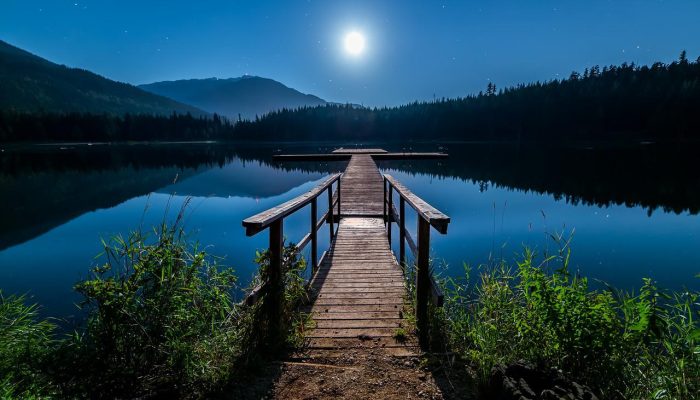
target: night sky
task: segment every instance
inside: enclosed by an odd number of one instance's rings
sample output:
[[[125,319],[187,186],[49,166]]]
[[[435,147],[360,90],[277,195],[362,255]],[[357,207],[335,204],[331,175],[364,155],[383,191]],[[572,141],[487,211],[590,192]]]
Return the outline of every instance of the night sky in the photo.
[[[499,87],[567,76],[572,72],[596,64],[671,62],[685,48],[691,60],[700,56],[700,1],[521,1],[315,1],[255,1],[45,0],[0,0],[0,39],[61,64],[88,69],[112,79],[136,84],[185,78],[234,77],[249,74],[273,78],[303,92],[312,93],[327,100],[372,105],[396,105],[412,101],[472,94],[484,89],[490,79]],[[361,54],[353,56],[344,50],[344,36],[353,30],[362,33],[367,45]]]

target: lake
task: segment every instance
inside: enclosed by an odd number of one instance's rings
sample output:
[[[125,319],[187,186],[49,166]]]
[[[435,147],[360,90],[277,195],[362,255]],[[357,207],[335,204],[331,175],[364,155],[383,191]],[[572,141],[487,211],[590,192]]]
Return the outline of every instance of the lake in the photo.
[[[700,175],[696,163],[697,148],[663,145],[542,147],[479,143],[467,144],[447,143],[418,145],[379,145],[391,150],[446,150],[450,159],[380,162],[381,169],[399,179],[404,185],[452,218],[447,236],[433,231],[431,252],[441,275],[461,276],[464,262],[472,266],[517,260],[525,245],[547,254],[558,248],[550,234],[572,235],[571,271],[628,291],[640,285],[642,277],[652,277],[665,289],[700,288],[700,233]],[[272,163],[272,153],[329,152],[335,145],[295,146],[288,144],[253,146],[200,143],[196,144],[34,146],[2,149],[0,160],[0,288],[4,294],[27,294],[42,306],[43,314],[71,319],[81,298],[71,290],[76,282],[89,276],[89,268],[100,263],[101,240],[140,228],[148,229],[164,220],[172,221],[188,199],[184,223],[189,236],[235,269],[244,288],[256,272],[255,251],[268,245],[266,233],[246,238],[241,220],[308,191],[330,173],[344,170],[344,162],[304,162]],[[295,243],[308,231],[308,211],[303,210],[285,220],[285,236]],[[319,251],[328,247],[327,230],[320,230]],[[407,222],[415,234],[416,216],[407,206]]]

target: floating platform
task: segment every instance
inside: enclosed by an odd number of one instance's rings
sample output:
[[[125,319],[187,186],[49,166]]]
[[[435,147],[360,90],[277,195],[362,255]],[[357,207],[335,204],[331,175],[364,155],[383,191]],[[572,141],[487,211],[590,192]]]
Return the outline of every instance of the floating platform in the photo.
[[[338,150],[331,153],[321,154],[283,154],[273,155],[273,161],[341,161],[350,160],[352,155],[368,155],[377,160],[432,159],[444,159],[449,157],[447,153],[435,152],[389,152],[385,151],[381,152],[358,152],[354,153],[344,152],[337,152]],[[365,149],[368,150],[376,150],[374,149]]]

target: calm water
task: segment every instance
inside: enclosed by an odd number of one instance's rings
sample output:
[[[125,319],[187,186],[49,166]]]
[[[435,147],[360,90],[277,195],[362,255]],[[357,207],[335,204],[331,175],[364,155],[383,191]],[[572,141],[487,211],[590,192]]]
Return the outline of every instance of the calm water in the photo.
[[[642,277],[651,276],[666,288],[700,287],[700,268],[700,180],[693,161],[695,152],[685,149],[654,148],[538,150],[489,145],[446,145],[450,160],[380,163],[380,168],[401,180],[406,186],[452,218],[447,236],[433,231],[432,253],[445,264],[442,274],[460,275],[463,262],[476,265],[500,259],[513,260],[526,244],[544,253],[556,247],[547,234],[574,230],[572,270],[627,290],[638,286]],[[192,199],[184,221],[191,238],[207,246],[210,253],[224,257],[223,264],[235,267],[244,287],[255,272],[254,253],[267,245],[266,233],[246,238],[241,220],[313,188],[328,173],[344,169],[344,163],[306,163],[270,164],[270,155],[276,151],[328,151],[328,147],[292,148],[283,145],[256,149],[202,144],[145,146],[12,149],[0,153],[0,210],[0,289],[5,293],[27,293],[44,307],[44,314],[66,317],[75,314],[78,297],[72,290],[73,283],[88,276],[89,267],[99,262],[100,239],[173,219],[187,197]],[[285,236],[297,242],[308,230],[308,209],[285,220]],[[327,247],[327,230],[321,230],[319,250]],[[407,208],[408,222],[415,233],[416,216]]]

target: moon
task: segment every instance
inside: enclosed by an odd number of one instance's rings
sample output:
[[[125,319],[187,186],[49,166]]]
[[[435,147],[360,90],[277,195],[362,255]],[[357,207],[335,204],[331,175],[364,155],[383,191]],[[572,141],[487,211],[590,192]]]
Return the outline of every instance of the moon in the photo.
[[[365,46],[365,37],[361,33],[356,31],[351,32],[347,33],[344,40],[345,50],[347,53],[353,56],[358,56],[363,53]]]

